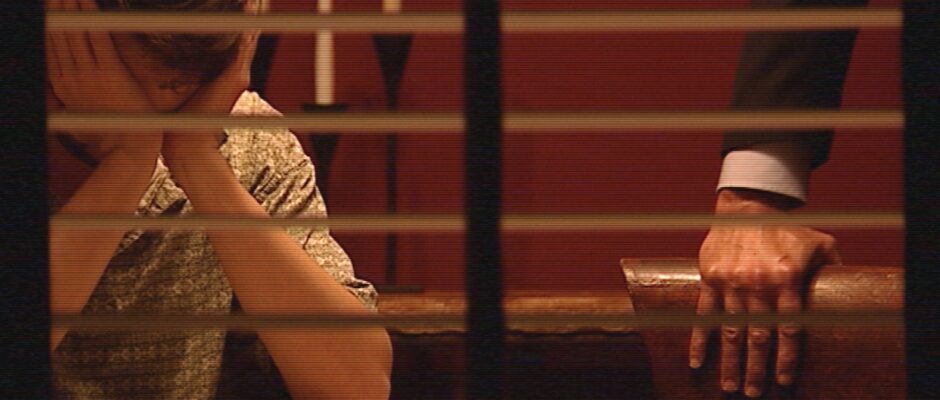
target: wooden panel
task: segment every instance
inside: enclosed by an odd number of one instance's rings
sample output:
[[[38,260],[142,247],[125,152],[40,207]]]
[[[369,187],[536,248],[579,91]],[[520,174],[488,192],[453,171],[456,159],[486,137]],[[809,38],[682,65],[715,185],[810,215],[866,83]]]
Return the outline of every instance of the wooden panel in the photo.
[[[648,352],[639,333],[571,334],[509,334],[505,341],[503,369],[504,398],[509,399],[654,399]],[[464,385],[465,340],[462,334],[448,333],[412,335],[392,333],[395,360],[392,378],[392,399],[462,399]]]

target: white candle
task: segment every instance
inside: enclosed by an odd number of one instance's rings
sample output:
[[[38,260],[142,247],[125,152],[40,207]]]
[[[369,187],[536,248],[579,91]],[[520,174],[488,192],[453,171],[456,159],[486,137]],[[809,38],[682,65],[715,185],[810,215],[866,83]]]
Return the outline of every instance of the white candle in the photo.
[[[327,30],[318,30],[316,37],[316,63],[315,67],[316,79],[316,103],[320,105],[331,105],[334,101],[334,76],[333,61],[334,57],[333,46],[333,36],[331,31]]]
[[[332,32],[329,30],[318,30],[316,36],[315,70],[316,104],[321,105],[330,105],[334,103],[334,46]],[[318,14],[331,14],[331,0],[318,0]]]
[[[390,14],[395,14],[400,13],[401,9],[401,0],[383,0],[383,13]]]

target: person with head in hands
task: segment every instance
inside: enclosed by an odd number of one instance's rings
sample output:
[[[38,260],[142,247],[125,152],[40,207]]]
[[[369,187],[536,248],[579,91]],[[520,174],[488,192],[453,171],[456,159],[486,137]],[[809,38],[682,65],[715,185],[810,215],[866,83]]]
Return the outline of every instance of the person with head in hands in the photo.
[[[349,258],[325,228],[247,229],[84,230],[50,225],[51,310],[56,315],[226,315],[240,310],[247,315],[327,315],[367,316],[375,311],[376,293],[371,284],[355,277]],[[386,331],[380,326],[297,329],[257,328],[256,335],[240,336],[240,353],[230,354],[233,338],[223,329],[177,329],[102,331],[53,326],[51,340],[55,399],[211,399],[216,398],[381,399],[388,398],[392,350]],[[129,126],[121,133],[49,132],[50,178],[54,216],[95,215],[161,217],[193,215],[263,218],[286,217],[325,217],[326,209],[315,182],[314,167],[291,132],[285,129],[167,130],[146,126]],[[180,34],[85,31],[49,31],[46,39],[49,110],[96,113],[143,113],[170,112],[270,116],[280,114],[255,93],[247,91],[251,63],[259,33]],[[47,10],[226,11],[263,12],[267,4],[254,0],[47,0]],[[233,370],[226,362],[251,359],[254,371]],[[266,372],[271,378],[254,376]]]

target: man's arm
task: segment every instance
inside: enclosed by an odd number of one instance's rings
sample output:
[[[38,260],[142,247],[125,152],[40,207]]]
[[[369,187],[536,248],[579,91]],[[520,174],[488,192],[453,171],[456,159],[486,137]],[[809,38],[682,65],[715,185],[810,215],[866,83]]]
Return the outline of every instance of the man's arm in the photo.
[[[841,101],[842,88],[846,75],[857,30],[840,30],[836,31],[766,32],[749,33],[746,37],[737,73],[732,103],[732,107],[737,109],[774,108],[788,109],[797,108],[838,108]],[[832,129],[812,131],[735,131],[724,134],[723,156],[734,150],[763,143],[787,141],[799,143],[811,159],[811,168],[817,167],[827,160],[832,137]],[[868,0],[752,0],[753,7],[799,7],[864,6]]]
[[[699,255],[702,284],[697,310],[699,314],[726,313],[797,313],[802,311],[802,282],[819,265],[841,263],[833,237],[810,228],[793,226],[713,227],[703,243]],[[768,108],[838,108],[856,30],[754,33],[748,35],[739,67],[732,107],[739,109]],[[832,129],[813,131],[736,131],[725,134],[723,149],[724,161],[715,214],[776,214],[785,213],[801,206],[806,200],[810,171],[827,161],[832,136]],[[742,388],[748,397],[758,397],[764,390],[773,327],[762,325],[721,326],[721,388],[731,393]],[[776,382],[788,386],[795,378],[799,345],[798,327],[790,324],[777,326]],[[861,6],[866,0],[753,0],[752,4],[759,7],[812,6]],[[695,327],[690,344],[690,366],[697,369],[704,362],[708,328]],[[746,353],[746,365],[739,362]]]
[[[749,33],[745,40],[736,78],[732,103],[733,109],[835,109],[840,106],[843,87],[857,30],[831,31],[761,32]],[[784,195],[793,198],[801,203],[805,202],[810,172],[827,161],[832,141],[833,129],[792,131],[733,131],[725,133],[722,148],[724,163],[718,189],[735,188],[752,189]],[[868,0],[752,0],[752,6],[774,8],[812,6],[821,7],[844,6],[864,6]]]

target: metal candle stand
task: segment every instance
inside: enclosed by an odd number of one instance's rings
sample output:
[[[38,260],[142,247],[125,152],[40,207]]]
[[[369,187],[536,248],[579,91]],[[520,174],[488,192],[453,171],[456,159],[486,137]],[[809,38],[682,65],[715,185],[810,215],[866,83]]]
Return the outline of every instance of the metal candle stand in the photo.
[[[325,202],[328,198],[330,169],[336,146],[338,143],[339,135],[334,133],[318,133],[310,133],[309,140],[316,159],[316,177],[318,190],[320,190]],[[340,113],[346,111],[348,107],[346,104],[332,104],[326,105],[310,103],[302,103],[302,110],[305,112],[318,113]]]
[[[384,81],[388,111],[397,111],[398,91],[412,41],[413,34],[375,34],[372,39],[378,56]],[[340,136],[334,133],[314,133],[309,136],[317,164],[317,183],[325,200],[329,197],[329,178],[333,156]],[[397,285],[397,234],[392,232],[387,234],[386,255],[386,266],[384,284],[376,284],[377,289],[382,292],[423,292],[422,287],[417,285]],[[397,136],[393,133],[388,133],[386,140],[386,153],[387,209],[390,214],[397,213]],[[324,104],[302,103],[303,112],[326,113],[338,113],[346,111],[348,107],[346,104]]]
[[[372,38],[379,60],[384,82],[388,110],[395,112],[398,108],[398,92],[413,39],[413,34],[374,34]],[[386,239],[386,267],[384,284],[376,285],[378,290],[382,292],[420,292],[424,290],[418,285],[397,285],[397,233],[389,232]],[[386,171],[387,209],[390,214],[397,214],[397,137],[395,133],[389,133],[386,137]]]

